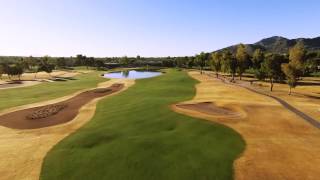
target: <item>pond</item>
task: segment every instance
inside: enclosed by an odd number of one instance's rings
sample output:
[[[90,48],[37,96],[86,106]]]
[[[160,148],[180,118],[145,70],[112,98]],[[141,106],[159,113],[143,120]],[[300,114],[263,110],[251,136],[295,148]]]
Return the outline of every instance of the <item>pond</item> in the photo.
[[[120,78],[132,79],[136,79],[149,78],[161,75],[162,74],[161,72],[149,71],[143,71],[131,70],[127,70],[125,71],[113,72],[107,73],[103,75],[106,78],[115,78],[122,79]]]

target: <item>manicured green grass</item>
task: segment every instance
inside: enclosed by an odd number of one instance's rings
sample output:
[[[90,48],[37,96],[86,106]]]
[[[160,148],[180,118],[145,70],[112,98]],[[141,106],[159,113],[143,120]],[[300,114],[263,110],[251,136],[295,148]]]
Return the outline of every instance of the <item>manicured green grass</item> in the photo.
[[[12,107],[33,103],[56,98],[61,97],[86,88],[96,87],[97,83],[102,82],[107,80],[99,76],[99,72],[92,72],[94,73],[83,74],[73,77],[75,78],[66,79],[66,81],[61,81],[42,83],[41,84],[28,87],[23,87],[19,88],[11,89],[0,90],[0,110]]]
[[[233,162],[243,150],[245,145],[243,139],[233,130],[221,125],[175,113],[169,108],[170,104],[190,99],[194,96],[195,92],[194,86],[197,82],[190,78],[185,72],[170,70],[165,75],[149,79],[138,80],[134,86],[118,95],[107,98],[99,102],[95,116],[91,121],[78,131],[62,141],[51,150],[46,157],[42,168],[41,179],[45,180],[62,179],[70,180],[75,179],[120,179],[149,180],[160,179],[164,180],[173,179],[233,179]]]

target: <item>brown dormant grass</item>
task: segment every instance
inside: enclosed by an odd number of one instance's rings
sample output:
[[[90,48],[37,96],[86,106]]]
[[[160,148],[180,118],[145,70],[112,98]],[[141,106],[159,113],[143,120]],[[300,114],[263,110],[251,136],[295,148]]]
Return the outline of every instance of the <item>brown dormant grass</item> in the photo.
[[[224,124],[236,130],[242,135],[246,142],[246,150],[239,159],[235,161],[234,165],[235,169],[235,177],[242,180],[253,179],[265,180],[284,179],[296,180],[317,179],[320,177],[320,130],[312,126],[299,117],[294,114],[283,107],[273,99],[252,92],[243,88],[222,83],[221,81],[206,75],[202,75],[198,72],[193,71],[188,74],[201,82],[196,87],[197,93],[193,100],[183,103],[213,102],[220,107],[237,107],[243,110],[247,115],[245,118],[237,120],[225,118],[216,118],[199,112],[173,107],[175,111],[192,116]],[[311,102],[306,99],[296,103],[302,106],[307,105]],[[292,99],[290,103],[296,100]]]

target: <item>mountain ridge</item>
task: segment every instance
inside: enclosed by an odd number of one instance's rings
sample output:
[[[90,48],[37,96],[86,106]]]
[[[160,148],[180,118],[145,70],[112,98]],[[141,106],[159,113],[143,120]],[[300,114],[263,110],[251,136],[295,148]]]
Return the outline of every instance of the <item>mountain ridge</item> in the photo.
[[[251,54],[255,51],[253,50],[259,49],[263,50],[267,52],[275,53],[284,54],[288,53],[289,49],[299,42],[303,42],[303,43],[308,51],[316,51],[320,50],[320,36],[313,38],[300,38],[290,39],[280,36],[270,36],[272,37],[265,38],[255,43],[251,44],[244,44],[247,48],[248,53]],[[240,44],[235,44],[237,45],[234,45],[217,50],[218,51],[222,51],[227,49],[234,53],[236,52],[237,46]]]

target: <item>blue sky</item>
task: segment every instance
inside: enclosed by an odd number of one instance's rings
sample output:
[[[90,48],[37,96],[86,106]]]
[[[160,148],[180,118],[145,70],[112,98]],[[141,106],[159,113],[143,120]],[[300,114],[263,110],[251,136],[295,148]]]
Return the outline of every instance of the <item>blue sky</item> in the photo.
[[[179,0],[43,0],[0,0],[0,55],[28,55],[40,56],[44,55],[57,56],[73,56],[80,53],[89,56],[103,57],[108,56],[134,56],[138,55],[145,56],[178,56],[193,55],[202,51],[210,51],[234,44],[241,43],[252,43],[266,37],[278,35],[290,38],[305,37],[315,37],[320,36],[320,1],[315,0]]]

